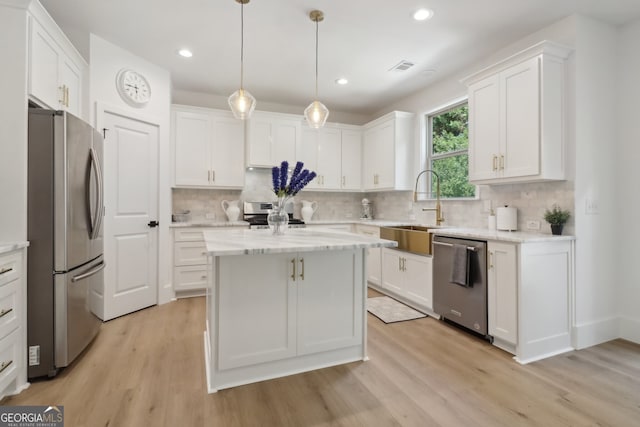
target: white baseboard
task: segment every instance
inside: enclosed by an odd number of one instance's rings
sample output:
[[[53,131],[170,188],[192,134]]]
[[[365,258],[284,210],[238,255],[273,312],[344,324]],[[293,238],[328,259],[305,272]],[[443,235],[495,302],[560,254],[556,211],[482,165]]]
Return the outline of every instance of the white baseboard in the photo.
[[[640,319],[634,319],[622,316],[620,318],[620,338],[640,344]]]
[[[574,326],[572,332],[573,340],[572,344],[574,348],[579,349],[590,347],[594,345],[600,344],[620,337],[620,318],[618,317],[609,318],[582,324]]]

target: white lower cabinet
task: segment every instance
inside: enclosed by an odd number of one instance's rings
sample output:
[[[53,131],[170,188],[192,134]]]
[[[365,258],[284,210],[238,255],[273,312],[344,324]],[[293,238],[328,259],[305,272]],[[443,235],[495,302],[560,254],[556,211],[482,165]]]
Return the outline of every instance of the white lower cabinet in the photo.
[[[247,256],[222,257],[216,264],[219,285],[218,290],[218,370],[226,370],[358,345],[363,339],[363,303],[362,278],[356,267],[362,263],[362,251],[349,250],[306,253],[265,254],[251,257],[251,268],[247,268]]]
[[[382,250],[382,288],[390,292],[391,295],[419,309],[433,311],[432,261],[432,257],[419,255],[397,250],[386,248]]]
[[[489,334],[494,337],[494,345],[514,354],[517,361],[524,364],[572,350],[571,331],[571,308],[570,295],[574,280],[574,241],[557,239],[552,241],[513,243],[494,241],[488,241],[488,322]]]
[[[207,255],[206,246],[202,232],[208,229],[207,227],[185,227],[185,228],[173,228],[173,288],[179,298],[181,292],[203,291],[208,286],[207,259]]]
[[[381,285],[381,248],[370,248],[367,252],[367,281],[375,285]],[[379,227],[369,225],[357,224],[355,227],[355,233],[379,238],[380,234]]]
[[[494,336],[494,343],[499,346],[506,344],[516,347],[517,341],[517,286],[518,282],[517,265],[517,244],[488,241],[488,248],[489,257],[488,262],[488,323],[489,335]]]
[[[0,399],[8,395],[19,393],[27,386],[26,327],[26,284],[24,268],[26,264],[26,250],[22,249],[0,255]]]

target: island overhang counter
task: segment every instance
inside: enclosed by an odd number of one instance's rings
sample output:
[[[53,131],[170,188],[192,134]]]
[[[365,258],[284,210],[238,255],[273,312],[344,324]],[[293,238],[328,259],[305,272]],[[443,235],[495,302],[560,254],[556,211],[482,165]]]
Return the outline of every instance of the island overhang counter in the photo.
[[[209,267],[209,285],[206,292],[207,314],[205,337],[205,355],[208,389],[210,393],[226,388],[360,360],[366,360],[366,255],[369,248],[398,246],[396,242],[358,234],[312,229],[289,229],[284,235],[274,236],[270,230],[243,230],[204,231]]]

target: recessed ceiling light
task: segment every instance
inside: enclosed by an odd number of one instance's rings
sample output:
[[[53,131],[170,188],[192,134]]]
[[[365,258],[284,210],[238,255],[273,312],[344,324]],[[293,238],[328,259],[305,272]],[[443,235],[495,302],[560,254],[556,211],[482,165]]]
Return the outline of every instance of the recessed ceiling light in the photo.
[[[429,19],[432,18],[434,13],[433,10],[423,8],[418,10],[414,13],[413,18],[418,21],[424,21]]]
[[[348,79],[344,78],[339,78],[335,80],[336,84],[340,85],[344,85],[348,84]]]
[[[193,56],[193,54],[190,50],[186,49],[180,49],[178,52],[179,55],[186,58],[189,58]]]

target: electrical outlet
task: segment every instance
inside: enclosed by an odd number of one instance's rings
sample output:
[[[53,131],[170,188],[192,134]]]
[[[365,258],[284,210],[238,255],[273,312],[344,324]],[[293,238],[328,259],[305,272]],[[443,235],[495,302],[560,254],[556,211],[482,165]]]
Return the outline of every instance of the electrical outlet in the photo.
[[[541,227],[540,221],[534,220],[530,220],[526,222],[526,225],[527,229],[532,230],[540,230],[540,225]]]
[[[28,360],[29,366],[36,366],[40,364],[40,347],[39,345],[37,346],[31,346],[29,347],[29,351]]]

